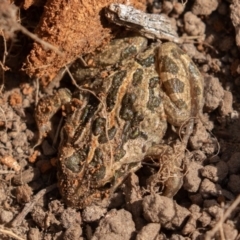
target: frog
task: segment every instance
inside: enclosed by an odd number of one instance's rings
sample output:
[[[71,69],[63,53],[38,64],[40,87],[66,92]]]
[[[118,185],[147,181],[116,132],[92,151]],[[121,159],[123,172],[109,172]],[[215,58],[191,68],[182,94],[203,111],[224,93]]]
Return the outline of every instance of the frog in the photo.
[[[179,127],[189,119],[194,118],[201,114],[203,103],[203,79],[200,72],[189,56],[174,43],[168,42],[159,45],[153,44],[149,46],[146,38],[139,36],[133,36],[132,38],[116,39],[105,49],[97,54],[94,58],[90,55],[84,61],[90,65],[81,70],[79,62],[74,63],[70,69],[73,79],[80,85],[77,97],[72,97],[68,89],[60,89],[56,97],[51,97],[40,102],[36,110],[36,119],[41,136],[45,135],[49,125],[49,118],[64,104],[70,104],[71,113],[66,114],[66,118],[60,134],[60,142],[58,150],[58,186],[63,199],[68,206],[82,209],[92,204],[98,204],[104,199],[109,199],[130,173],[135,172],[140,168],[143,160],[152,156],[159,155],[157,146],[161,144],[167,129],[168,124]],[[167,191],[170,198],[181,188],[181,180],[177,180],[176,184],[169,184]],[[51,111],[42,111],[47,108]],[[99,65],[101,70],[96,70]],[[109,61],[105,63],[104,59]]]

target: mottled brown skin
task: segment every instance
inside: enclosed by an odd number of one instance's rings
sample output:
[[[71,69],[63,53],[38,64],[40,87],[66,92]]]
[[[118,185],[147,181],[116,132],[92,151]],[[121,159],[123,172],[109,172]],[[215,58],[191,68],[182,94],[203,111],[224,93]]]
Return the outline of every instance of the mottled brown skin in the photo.
[[[182,50],[173,43],[169,42],[164,44],[157,49],[157,55],[156,68],[160,76],[160,78],[164,92],[162,96],[164,100],[164,107],[167,117],[168,122],[176,126],[180,126],[187,120],[192,117],[196,116],[202,112],[203,102],[203,79],[198,69],[189,56]]]
[[[105,196],[111,194],[116,188],[131,171],[135,171],[141,166],[141,162],[144,158],[147,150],[154,144],[160,144],[167,127],[164,111],[160,94],[160,84],[158,75],[155,70],[154,63],[154,48],[150,48],[141,55],[138,55],[138,62],[133,59],[125,60],[124,66],[119,67],[119,70],[115,72],[101,82],[101,89],[94,89],[94,83],[91,89],[96,92],[101,92],[101,101],[104,102],[105,110],[100,103],[95,111],[86,122],[83,128],[79,122],[79,127],[73,131],[68,131],[74,126],[73,121],[76,117],[82,119],[85,111],[81,109],[76,109],[72,116],[69,116],[63,130],[64,139],[69,139],[63,143],[59,153],[60,170],[58,175],[61,194],[66,202],[71,206],[83,208],[91,202],[96,202]],[[113,185],[109,188],[104,189],[104,185],[109,182]],[[107,125],[109,139],[107,139],[105,127]],[[84,102],[83,109],[89,104]],[[68,136],[73,134],[73,138]]]
[[[58,171],[59,187],[62,197],[68,205],[78,208],[83,208],[93,203],[99,203],[102,199],[110,196],[130,172],[136,171],[141,165],[141,161],[146,157],[160,155],[156,145],[160,144],[167,128],[167,120],[175,126],[179,126],[191,117],[196,117],[202,108],[203,94],[202,78],[197,68],[186,54],[173,43],[166,43],[157,48],[157,56],[155,47],[152,47],[134,57],[122,59],[107,78],[98,78],[89,84],[91,91],[95,93],[98,99],[89,92],[83,91],[79,94],[78,104],[73,113],[67,116],[66,122],[61,132],[61,142],[59,150],[59,164]],[[181,178],[178,177],[167,183],[166,190],[168,196],[174,195],[181,185]],[[82,73],[79,71],[73,74],[75,78],[82,78]],[[179,176],[179,161],[176,165],[176,176]],[[184,154],[184,147],[180,146],[181,150]],[[174,159],[174,152],[170,158]],[[139,42],[138,44],[146,45]]]

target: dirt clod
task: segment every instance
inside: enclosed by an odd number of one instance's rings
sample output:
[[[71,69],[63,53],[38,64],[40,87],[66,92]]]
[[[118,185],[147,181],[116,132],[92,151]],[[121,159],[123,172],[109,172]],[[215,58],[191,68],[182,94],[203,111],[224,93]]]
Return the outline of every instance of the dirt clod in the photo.
[[[221,192],[221,186],[218,184],[213,183],[213,182],[206,178],[204,178],[200,186],[199,192],[202,194],[203,198],[208,198],[212,196],[219,196]]]
[[[84,210],[82,214],[83,220],[87,222],[92,222],[98,220],[102,217],[104,216],[104,214],[108,211],[106,210],[108,209],[97,206],[93,206],[95,205],[88,207],[87,206]]]
[[[9,211],[2,209],[0,212],[0,223],[3,224],[9,223],[13,218],[13,213],[10,211]]]
[[[201,20],[200,18],[199,18],[191,12],[186,12],[188,13],[185,13],[184,17],[185,31],[189,34],[187,35],[194,36],[203,36],[205,32],[205,25]]]
[[[145,240],[143,239],[153,240],[157,238],[161,227],[162,226],[158,223],[150,223],[148,224],[142,228],[142,230],[137,234],[136,239],[137,240]]]
[[[26,184],[25,184],[21,186],[18,186],[16,189],[16,197],[18,202],[21,203],[26,203],[30,201],[31,199],[31,197],[33,193],[31,188]]]
[[[72,225],[64,232],[63,236],[63,240],[79,240],[81,235],[82,235],[82,230],[80,226],[81,225],[75,224]]]
[[[229,177],[228,185],[228,189],[232,192],[238,194],[240,193],[239,185],[240,183],[240,176],[235,174],[231,174]]]
[[[191,162],[188,166],[188,170],[186,175],[184,177],[184,183],[183,185],[184,189],[190,192],[197,192],[197,191],[199,188],[200,184],[202,180],[200,176],[200,170],[202,169],[202,165],[199,164],[195,162]]]
[[[214,11],[217,9],[219,2],[218,0],[196,0],[193,5],[192,8],[193,13],[196,15],[209,15]]]
[[[205,79],[205,107],[207,111],[212,111],[216,109],[219,106],[223,99],[224,95],[224,91],[220,83],[218,78],[214,78],[209,76],[206,78]]]
[[[143,200],[143,206],[144,216],[146,220],[150,222],[154,222],[162,224],[165,228],[170,229],[177,229],[182,224],[186,217],[190,215],[190,213],[186,208],[179,206],[176,202],[169,198],[163,196],[155,195],[148,195],[150,196],[146,196]]]
[[[239,11],[238,11],[240,4],[237,0],[233,0],[231,5],[230,6],[231,14],[230,16],[233,24],[235,28],[236,34],[236,43],[239,48],[240,46],[240,26],[239,28],[240,18]]]
[[[131,214],[123,209],[116,211],[118,210],[112,209],[114,210],[109,211],[107,215],[100,221],[99,226],[96,230],[93,237],[91,238],[94,240],[101,240],[108,239],[106,240],[115,239],[123,240],[126,239],[130,239],[135,229],[134,223],[132,219]]]
[[[217,166],[209,165],[206,166],[200,170],[201,172],[202,177],[205,177],[214,182],[222,182],[220,181],[224,180],[228,173],[228,168],[227,164],[223,161],[219,161],[216,165]]]
[[[233,111],[232,105],[233,101],[233,97],[231,92],[227,91],[224,91],[224,96],[219,108],[219,111],[221,115],[226,116],[232,113]]]
[[[14,184],[18,185],[22,185],[30,182],[34,180],[39,178],[40,174],[40,172],[38,168],[30,168],[26,170],[17,175],[14,176],[13,180]]]

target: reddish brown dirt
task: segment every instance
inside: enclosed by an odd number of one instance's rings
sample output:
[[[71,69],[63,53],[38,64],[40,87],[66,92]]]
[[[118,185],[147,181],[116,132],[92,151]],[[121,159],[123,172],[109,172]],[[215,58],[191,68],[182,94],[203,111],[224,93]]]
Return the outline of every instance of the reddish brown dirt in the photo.
[[[62,56],[55,52],[50,50],[44,49],[40,44],[34,43],[33,48],[27,57],[24,65],[24,69],[29,76],[37,77],[41,79],[41,83],[45,86],[56,76],[58,71],[65,65],[71,63],[77,56],[91,52],[101,45],[108,43],[111,37],[113,36],[107,22],[103,17],[103,13],[101,10],[112,2],[111,0],[85,1],[84,2],[78,1],[48,0],[45,5],[44,11],[35,32],[40,38],[50,43],[54,46],[58,46],[58,49],[64,54]],[[132,0],[131,3],[141,10],[144,10],[145,5],[143,0],[141,1]],[[126,0],[118,0],[117,3],[126,3]]]

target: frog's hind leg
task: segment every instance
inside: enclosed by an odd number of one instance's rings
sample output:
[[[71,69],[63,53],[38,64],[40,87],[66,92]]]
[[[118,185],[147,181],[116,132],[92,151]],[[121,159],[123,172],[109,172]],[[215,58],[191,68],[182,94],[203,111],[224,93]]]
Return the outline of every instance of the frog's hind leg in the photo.
[[[157,159],[159,163],[159,169],[157,173],[152,175],[147,181],[147,188],[152,192],[159,188],[159,186],[163,196],[172,197],[179,191],[182,186],[183,182],[183,168],[182,166],[184,161],[185,155],[185,146],[180,142],[178,142],[173,145],[175,146],[163,145],[155,145],[148,150],[147,155],[150,159]]]

